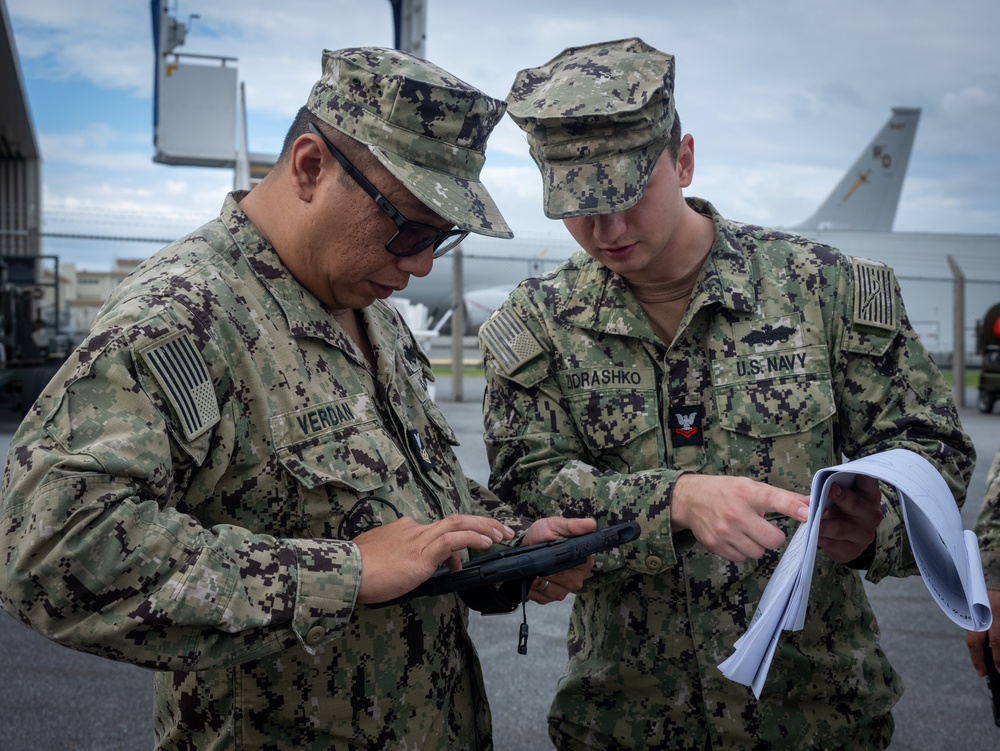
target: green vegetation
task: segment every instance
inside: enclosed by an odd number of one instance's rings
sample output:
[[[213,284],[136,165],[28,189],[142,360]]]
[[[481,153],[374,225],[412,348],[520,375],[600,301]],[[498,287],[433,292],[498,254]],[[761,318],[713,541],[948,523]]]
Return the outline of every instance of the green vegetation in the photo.
[[[480,365],[478,366],[465,366],[463,369],[463,376],[470,377],[484,377],[484,367]],[[446,376],[450,377],[452,374],[452,369],[450,365],[438,365],[434,364],[432,369],[435,376]]]
[[[965,382],[967,387],[978,388],[980,373],[979,369],[969,369],[967,368],[965,372]],[[954,385],[954,377],[952,369],[942,369],[942,374],[949,386]]]

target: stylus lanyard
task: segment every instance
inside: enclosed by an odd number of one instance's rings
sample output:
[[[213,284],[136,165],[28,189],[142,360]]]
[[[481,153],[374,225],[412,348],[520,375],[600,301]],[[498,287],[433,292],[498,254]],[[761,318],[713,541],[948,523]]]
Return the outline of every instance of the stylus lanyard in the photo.
[[[522,655],[526,655],[527,651],[527,644],[529,627],[528,627],[526,615],[526,603],[528,596],[528,587],[529,577],[524,577],[521,582],[522,625],[520,626],[517,652]]]

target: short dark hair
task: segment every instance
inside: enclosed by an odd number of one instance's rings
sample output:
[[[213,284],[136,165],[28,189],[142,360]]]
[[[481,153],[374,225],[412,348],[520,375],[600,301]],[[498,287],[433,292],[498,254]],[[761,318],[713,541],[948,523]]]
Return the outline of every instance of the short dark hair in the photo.
[[[309,132],[309,125],[313,124],[361,171],[366,174],[382,165],[367,146],[354,138],[333,128],[324,122],[305,106],[299,109],[288,130],[284,139],[281,151],[277,160],[278,165],[290,158],[292,146],[299,137]],[[353,180],[347,179],[350,184],[355,185]],[[345,172],[344,177],[348,178]]]
[[[677,156],[682,138],[682,130],[679,115],[675,110],[674,118],[666,148],[674,162],[676,162]]]
[[[288,130],[284,139],[277,163],[281,163],[287,160],[291,151],[291,147],[300,136],[308,132],[308,125],[316,119],[314,115],[304,106],[299,109]]]

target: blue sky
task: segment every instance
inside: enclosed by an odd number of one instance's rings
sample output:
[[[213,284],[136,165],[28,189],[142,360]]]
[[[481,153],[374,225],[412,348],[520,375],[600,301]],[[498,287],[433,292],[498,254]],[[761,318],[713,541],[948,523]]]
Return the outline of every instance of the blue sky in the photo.
[[[499,98],[505,95],[518,68],[540,65],[566,47],[635,35],[677,57],[677,102],[685,129],[695,136],[697,167],[690,194],[707,198],[732,219],[788,227],[810,215],[896,106],[920,107],[923,111],[896,221],[896,230],[1000,234],[1000,44],[1000,4],[981,0],[843,0],[675,1],[506,0],[498,3],[428,0],[426,57]],[[169,166],[153,163],[153,40],[149,0],[6,0],[43,160],[43,231],[171,239],[214,217],[232,183],[232,172],[220,169]],[[392,46],[391,6],[387,0],[170,0],[181,21],[196,13],[182,52],[235,57],[247,94],[250,150],[276,154],[289,121],[319,74],[321,50],[358,45]],[[484,178],[523,247],[566,236],[560,225],[542,216],[539,178],[519,130],[506,118],[490,142]],[[108,268],[115,257],[145,256],[157,250],[157,244],[48,239],[43,249],[88,268]]]

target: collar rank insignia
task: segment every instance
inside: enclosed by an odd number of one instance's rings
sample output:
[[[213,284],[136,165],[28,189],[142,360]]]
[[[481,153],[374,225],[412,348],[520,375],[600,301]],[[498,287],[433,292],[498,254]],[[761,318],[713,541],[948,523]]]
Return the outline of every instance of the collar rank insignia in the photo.
[[[704,405],[672,406],[669,412],[669,422],[672,446],[676,448],[687,446],[700,446],[704,444],[704,439],[702,427],[705,412]]]

